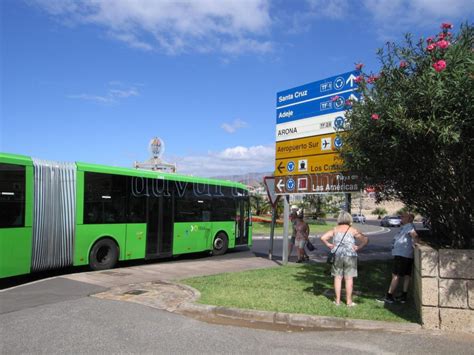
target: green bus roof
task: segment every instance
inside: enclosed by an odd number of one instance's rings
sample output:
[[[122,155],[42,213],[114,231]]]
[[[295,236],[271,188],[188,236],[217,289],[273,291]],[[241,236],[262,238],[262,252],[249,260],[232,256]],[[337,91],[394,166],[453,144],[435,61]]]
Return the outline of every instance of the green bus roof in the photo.
[[[7,153],[0,152],[0,161],[1,163],[27,166],[31,166],[33,165],[32,160],[31,158],[26,156]]]
[[[160,178],[185,182],[194,182],[206,184],[228,186],[241,188],[247,190],[246,184],[225,180],[223,180],[191,176],[172,173],[166,173],[147,170],[128,168],[107,166],[95,164],[76,162],[77,169],[81,171],[87,171],[91,172],[104,173],[132,176],[154,178]],[[13,164],[27,166],[33,166],[32,158],[27,156],[13,154],[0,152],[0,162],[8,164]]]

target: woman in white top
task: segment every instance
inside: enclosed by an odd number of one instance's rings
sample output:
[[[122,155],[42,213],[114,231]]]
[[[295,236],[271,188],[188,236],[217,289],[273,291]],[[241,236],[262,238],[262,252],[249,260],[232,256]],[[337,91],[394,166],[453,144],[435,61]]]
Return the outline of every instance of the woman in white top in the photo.
[[[342,279],[344,278],[345,282],[346,296],[346,305],[351,307],[357,305],[352,301],[353,283],[353,278],[357,276],[357,251],[362,249],[368,242],[368,238],[361,233],[356,229],[352,227],[352,216],[348,213],[343,211],[339,215],[337,221],[338,225],[334,229],[327,232],[321,237],[321,241],[335,254],[335,260],[332,266],[331,274],[334,276],[334,286],[336,299],[334,303],[340,306]],[[360,242],[357,245],[356,241]]]

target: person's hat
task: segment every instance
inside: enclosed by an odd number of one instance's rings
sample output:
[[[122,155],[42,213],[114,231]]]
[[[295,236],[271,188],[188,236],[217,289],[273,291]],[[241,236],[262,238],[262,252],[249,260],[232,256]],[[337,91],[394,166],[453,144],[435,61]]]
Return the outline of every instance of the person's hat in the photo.
[[[291,208],[291,210],[297,211],[299,209],[297,205],[292,205]]]

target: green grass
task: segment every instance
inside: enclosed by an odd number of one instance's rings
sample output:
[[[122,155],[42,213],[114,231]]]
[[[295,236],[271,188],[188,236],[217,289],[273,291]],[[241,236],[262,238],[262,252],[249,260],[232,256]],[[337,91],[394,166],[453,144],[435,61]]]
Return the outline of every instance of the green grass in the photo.
[[[228,273],[211,276],[187,279],[182,282],[195,288],[201,292],[199,303],[238,308],[338,317],[345,317],[357,319],[377,320],[401,322],[419,322],[413,303],[388,305],[377,302],[376,298],[384,294],[389,284],[391,265],[390,261],[359,262],[359,277],[353,280],[355,293],[353,299],[358,305],[352,309],[343,305],[338,307],[333,304],[333,279],[329,273],[329,267],[325,264],[309,264],[294,266],[287,266],[234,273]]]
[[[310,235],[312,235],[325,232],[329,230],[337,224],[333,222],[318,222],[320,223],[313,222],[309,222],[310,231]],[[252,227],[253,235],[270,235],[270,223],[253,222]],[[283,235],[283,226],[278,224],[275,228],[275,235]],[[289,233],[291,236],[291,224],[289,227]]]

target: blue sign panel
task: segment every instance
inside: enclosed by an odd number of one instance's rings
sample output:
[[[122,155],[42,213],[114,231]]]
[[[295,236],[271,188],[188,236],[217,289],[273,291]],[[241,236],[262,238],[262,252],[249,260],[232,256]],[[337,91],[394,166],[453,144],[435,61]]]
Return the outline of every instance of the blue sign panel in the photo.
[[[295,186],[295,181],[291,178],[289,178],[286,183],[286,187],[288,191],[290,191],[294,190]]]
[[[324,96],[330,96],[336,93],[351,90],[355,90],[357,86],[354,79],[361,73],[358,71],[352,71],[325,79],[300,86],[277,93],[276,102],[277,109],[283,106],[294,104],[304,101],[313,99]]]
[[[346,100],[352,97],[358,100],[360,95],[356,92],[351,91],[344,93],[339,93],[334,96],[319,98],[306,102],[279,109],[277,107],[276,116],[276,120],[277,124],[294,121],[305,118],[328,114],[347,110],[348,108],[345,103]]]
[[[287,168],[288,172],[292,172],[293,171],[295,167],[295,163],[293,161],[289,161],[287,165]]]

